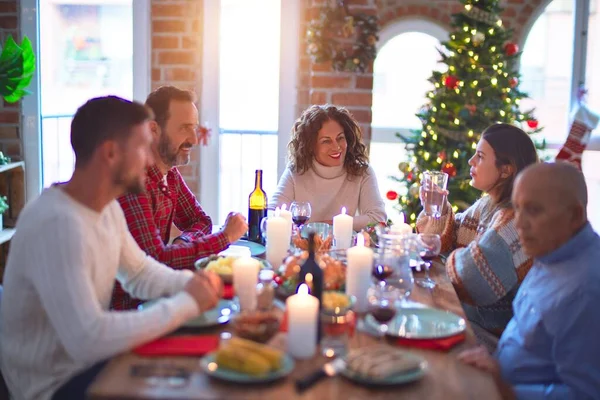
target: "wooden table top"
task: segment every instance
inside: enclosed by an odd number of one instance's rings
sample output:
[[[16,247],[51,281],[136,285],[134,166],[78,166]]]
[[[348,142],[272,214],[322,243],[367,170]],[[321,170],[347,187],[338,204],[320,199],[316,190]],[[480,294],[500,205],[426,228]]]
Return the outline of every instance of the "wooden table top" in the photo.
[[[361,399],[368,398],[372,400],[387,399],[472,399],[492,400],[501,398],[491,376],[456,361],[456,353],[476,344],[476,339],[470,327],[468,327],[466,340],[448,352],[412,349],[416,353],[421,355],[428,361],[428,369],[424,377],[418,381],[406,385],[383,388],[371,388],[358,385],[342,377],[327,378],[300,395],[295,390],[294,381],[312,372],[327,361],[323,356],[317,356],[307,361],[297,361],[295,369],[288,377],[270,384],[239,385],[215,380],[204,374],[200,368],[197,357],[163,357],[145,358],[129,353],[115,357],[98,376],[88,391],[88,397],[92,399],[214,399],[283,399],[287,400],[298,399],[314,400],[329,399]],[[429,306],[450,311],[464,317],[464,313],[453,288],[446,276],[443,264],[436,262],[430,271],[431,277],[438,283],[434,289],[424,289],[416,285],[409,299]],[[131,365],[152,364],[156,363],[168,364],[182,367],[191,372],[190,380],[182,387],[173,387],[166,384],[152,386],[143,378],[134,378],[130,376]],[[350,341],[350,347],[360,347],[378,342],[376,338],[357,331]],[[209,334],[227,330],[227,326],[205,332]]]

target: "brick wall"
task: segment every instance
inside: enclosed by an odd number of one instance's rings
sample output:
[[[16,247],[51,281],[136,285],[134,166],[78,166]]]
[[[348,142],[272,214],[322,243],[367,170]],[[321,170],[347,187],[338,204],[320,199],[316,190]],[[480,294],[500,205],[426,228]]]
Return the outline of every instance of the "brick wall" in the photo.
[[[333,71],[330,64],[313,64],[307,55],[304,37],[308,21],[318,14],[319,8],[329,0],[306,0],[300,35],[301,50],[298,99],[299,113],[311,104],[333,103],[348,107],[361,124],[366,143],[370,142],[370,131],[373,81],[372,71],[362,74],[353,74]],[[457,0],[347,0],[350,5],[350,9],[367,13],[377,13],[380,19],[380,26],[384,28],[398,20],[414,17],[423,18],[436,22],[450,30],[451,15],[462,10],[464,6]],[[545,7],[549,0],[504,0],[501,4],[505,10],[502,16],[505,26],[515,30],[514,40],[521,44],[525,26],[541,12],[541,7]]]
[[[152,0],[151,18],[152,44],[152,89],[168,84],[195,91],[198,96],[198,108],[200,99],[201,87],[202,56],[201,26],[203,18],[202,8],[203,4],[202,0]],[[199,193],[199,150],[192,153],[192,163],[180,169],[190,188],[195,193]]]
[[[21,110],[20,103],[9,104],[0,99],[0,150],[11,157],[16,160],[21,159],[22,155],[22,145],[20,137],[20,132]],[[0,39],[2,45],[8,35],[12,35],[17,41],[19,36],[19,21],[18,17],[19,11],[19,0],[2,0],[0,3]]]

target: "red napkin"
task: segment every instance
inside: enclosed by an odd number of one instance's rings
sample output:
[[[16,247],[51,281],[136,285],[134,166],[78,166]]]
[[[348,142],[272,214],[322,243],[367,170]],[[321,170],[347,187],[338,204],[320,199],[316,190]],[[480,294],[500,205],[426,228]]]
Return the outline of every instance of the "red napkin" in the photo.
[[[395,342],[397,345],[416,348],[434,350],[438,350],[447,351],[456,345],[464,341],[465,339],[465,334],[461,333],[450,337],[439,339],[418,339],[398,338]]]
[[[223,294],[222,298],[226,300],[232,300],[234,296],[234,289],[232,284],[225,284],[224,287]]]
[[[195,335],[184,335],[180,336],[176,336],[164,337],[145,344],[138,347],[133,350],[136,354],[144,356],[195,356],[204,355],[218,348],[219,340],[219,336]]]

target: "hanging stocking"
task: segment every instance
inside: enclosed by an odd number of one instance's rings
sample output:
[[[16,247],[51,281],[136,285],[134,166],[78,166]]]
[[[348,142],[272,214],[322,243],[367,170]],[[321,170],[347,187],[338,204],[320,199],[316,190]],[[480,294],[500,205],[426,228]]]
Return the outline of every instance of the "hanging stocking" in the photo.
[[[597,126],[600,118],[600,116],[589,110],[584,104],[580,104],[574,116],[567,140],[556,157],[556,161],[564,161],[572,163],[581,169],[581,160],[582,154],[586,147],[590,139],[591,133]]]

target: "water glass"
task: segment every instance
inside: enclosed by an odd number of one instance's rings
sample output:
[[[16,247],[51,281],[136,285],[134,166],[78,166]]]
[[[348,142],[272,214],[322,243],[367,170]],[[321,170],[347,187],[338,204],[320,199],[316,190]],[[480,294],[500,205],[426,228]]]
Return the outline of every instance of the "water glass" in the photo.
[[[425,214],[436,218],[441,218],[443,208],[446,201],[446,191],[448,180],[448,174],[440,171],[425,171],[423,174],[421,193]]]
[[[338,309],[333,310],[323,309],[320,314],[322,333],[320,344],[322,354],[327,357],[331,358],[346,355],[348,348],[349,335],[352,328],[351,325],[353,323],[350,308],[342,309]]]

